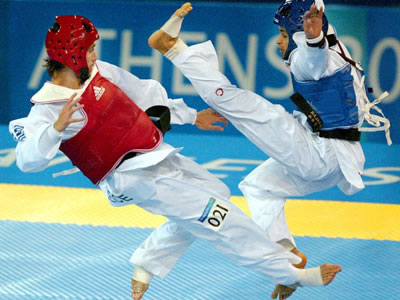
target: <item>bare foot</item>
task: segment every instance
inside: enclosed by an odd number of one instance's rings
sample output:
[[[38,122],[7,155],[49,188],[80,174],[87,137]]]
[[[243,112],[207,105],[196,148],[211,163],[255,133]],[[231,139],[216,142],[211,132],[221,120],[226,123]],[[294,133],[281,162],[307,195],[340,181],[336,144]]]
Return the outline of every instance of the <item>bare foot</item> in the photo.
[[[149,46],[154,49],[157,50],[163,54],[165,54],[170,49],[174,46],[178,38],[177,37],[173,37],[168,34],[162,30],[160,28],[159,30],[155,32],[149,37],[148,42]],[[177,9],[174,14],[177,17],[182,18],[186,16],[193,9],[191,3],[187,2],[180,7],[182,8]]]
[[[288,298],[295,292],[296,288],[291,287],[283,285],[277,284],[275,287],[274,291],[272,293],[270,298],[275,299],[279,296],[279,300],[283,300]],[[290,251],[302,259],[300,263],[296,264],[293,264],[293,266],[300,269],[304,269],[306,265],[307,261],[307,257],[303,252],[299,252],[297,248],[294,248]]]
[[[149,286],[150,285],[133,279],[132,280],[131,284],[132,290],[132,299],[137,300],[143,299],[142,298],[144,294],[147,290]]]
[[[328,264],[324,264],[320,266],[321,275],[323,283],[325,286],[332,282],[334,279],[337,273],[341,272],[342,268],[338,265]]]

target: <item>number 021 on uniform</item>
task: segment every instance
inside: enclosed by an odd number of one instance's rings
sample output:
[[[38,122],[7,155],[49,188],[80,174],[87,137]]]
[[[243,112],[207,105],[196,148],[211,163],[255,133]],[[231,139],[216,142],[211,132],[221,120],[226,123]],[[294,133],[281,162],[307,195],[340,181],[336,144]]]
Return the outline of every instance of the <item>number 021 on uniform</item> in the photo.
[[[215,198],[211,197],[199,220],[201,222],[205,224],[210,228],[215,231],[219,231],[219,230],[222,226],[229,212],[229,208],[228,204],[220,201],[217,201]]]

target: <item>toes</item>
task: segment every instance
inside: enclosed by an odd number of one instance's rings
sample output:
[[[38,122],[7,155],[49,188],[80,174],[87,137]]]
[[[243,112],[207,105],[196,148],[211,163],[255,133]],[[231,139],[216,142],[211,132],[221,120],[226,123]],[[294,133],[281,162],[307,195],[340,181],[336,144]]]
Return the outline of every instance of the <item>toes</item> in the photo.
[[[338,265],[332,265],[326,264],[321,266],[321,276],[323,280],[323,284],[326,285],[327,285],[332,282],[337,274],[338,273],[342,270],[340,266]]]
[[[181,18],[185,17],[189,12],[193,9],[191,4],[192,3],[188,2],[184,4],[183,4],[180,9],[179,8],[176,12],[176,15]]]

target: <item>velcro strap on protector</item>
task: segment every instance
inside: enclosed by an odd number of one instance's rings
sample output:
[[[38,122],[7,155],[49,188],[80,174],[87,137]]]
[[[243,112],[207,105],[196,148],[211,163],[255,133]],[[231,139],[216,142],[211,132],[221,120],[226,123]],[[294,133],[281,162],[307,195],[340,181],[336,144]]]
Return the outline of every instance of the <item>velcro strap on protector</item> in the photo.
[[[145,112],[153,122],[157,128],[161,131],[164,136],[166,132],[171,129],[170,122],[170,111],[168,107],[159,105],[157,106],[153,106],[147,109]],[[123,158],[118,165],[117,168],[126,160],[127,160],[136,156],[138,154],[135,152],[128,152]]]
[[[338,43],[338,41],[335,35],[333,34],[328,34],[326,37],[326,38],[328,41],[329,48],[330,47],[332,47]]]
[[[306,116],[310,125],[311,125],[313,133],[314,132],[318,132],[323,126],[323,122],[319,115],[317,113],[312,107],[300,93],[297,92],[291,96],[290,97],[290,98],[293,102]]]
[[[171,119],[170,111],[168,107],[166,106],[156,105],[158,106],[153,106],[149,108],[145,111],[146,113],[150,118],[156,126],[157,128],[161,130],[161,131],[164,136],[166,132],[171,129],[170,121]]]

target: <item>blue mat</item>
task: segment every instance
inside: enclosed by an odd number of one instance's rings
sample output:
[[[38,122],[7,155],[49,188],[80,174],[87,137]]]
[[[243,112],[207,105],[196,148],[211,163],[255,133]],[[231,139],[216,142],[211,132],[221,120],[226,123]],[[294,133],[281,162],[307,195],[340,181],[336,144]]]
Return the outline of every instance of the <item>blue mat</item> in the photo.
[[[130,299],[130,277],[132,273],[132,265],[127,262],[132,252],[151,231],[147,229],[49,224],[20,222],[0,221],[0,234],[3,241],[0,247],[0,299]],[[298,289],[291,299],[307,299],[311,300],[332,299],[398,299],[400,280],[399,268],[400,264],[400,242],[355,240],[297,237],[298,247],[304,250],[310,257],[309,265],[314,266],[334,261],[344,268],[332,285],[326,287]],[[188,250],[165,280],[154,279],[144,299],[163,300],[211,300],[268,299],[274,285],[262,276],[244,268],[235,265],[204,241],[198,239]]]

